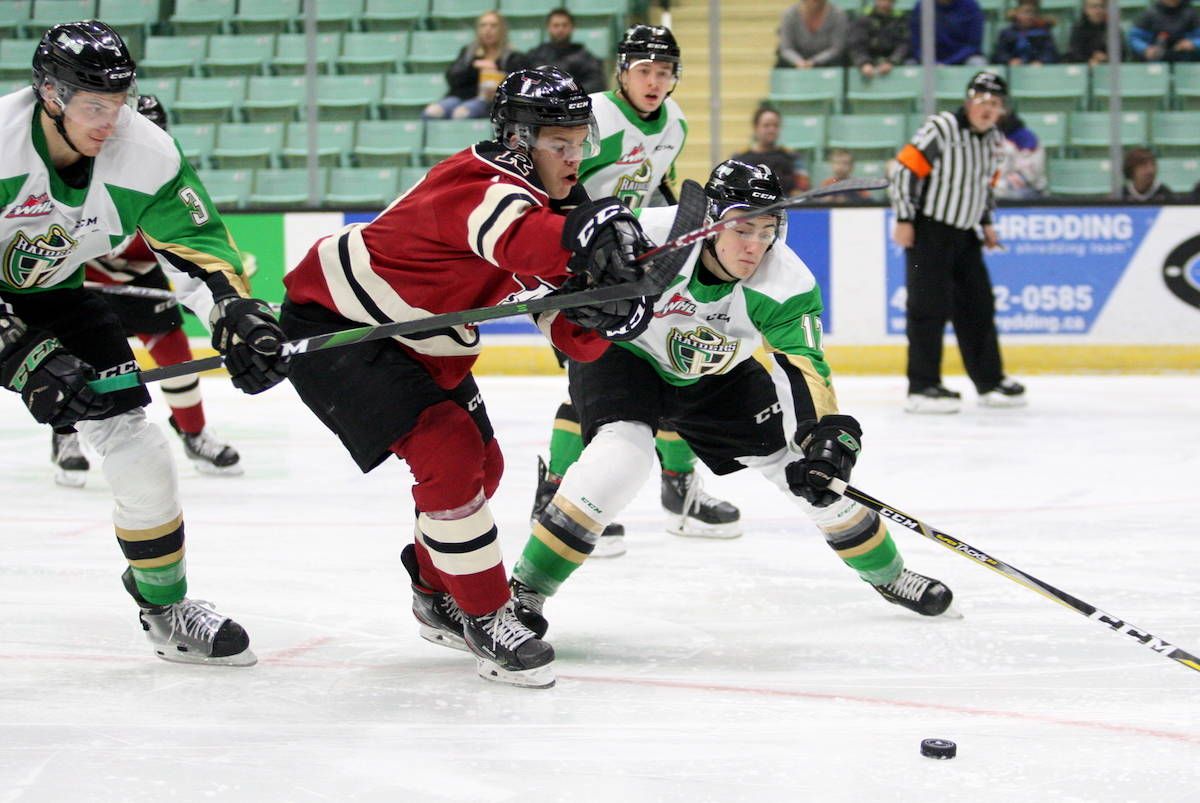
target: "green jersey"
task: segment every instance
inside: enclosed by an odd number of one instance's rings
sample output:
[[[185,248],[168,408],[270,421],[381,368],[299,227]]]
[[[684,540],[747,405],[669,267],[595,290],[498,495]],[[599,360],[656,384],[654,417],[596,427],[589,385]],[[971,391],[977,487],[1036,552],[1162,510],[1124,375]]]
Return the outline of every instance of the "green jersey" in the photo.
[[[53,167],[32,89],[22,89],[0,98],[0,261],[0,293],[28,293],[82,285],[84,262],[105,255],[139,231],[162,264],[205,283],[215,299],[246,294],[239,253],[199,179],[170,136],[133,110],[123,107],[114,132],[91,163],[88,184],[82,188],[70,187]]]
[[[580,169],[580,179],[590,198],[615,196],[631,208],[636,209],[648,205],[651,195],[665,181],[674,181],[674,164],[683,147],[687,132],[687,123],[678,104],[668,97],[653,120],[643,120],[632,106],[614,91],[591,94],[593,109],[601,139],[601,147],[598,155],[585,160]]]

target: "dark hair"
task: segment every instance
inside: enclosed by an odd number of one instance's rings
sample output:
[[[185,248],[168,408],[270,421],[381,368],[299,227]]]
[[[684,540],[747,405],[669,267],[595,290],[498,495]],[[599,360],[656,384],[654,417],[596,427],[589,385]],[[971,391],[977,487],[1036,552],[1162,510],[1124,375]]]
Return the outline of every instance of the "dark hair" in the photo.
[[[572,27],[575,27],[575,19],[571,13],[564,7],[559,7],[553,9],[547,13],[545,20],[545,24],[549,24],[552,19],[557,16],[563,16],[567,17]]]
[[[762,116],[767,113],[772,113],[778,116],[782,119],[782,114],[777,108],[769,104],[761,104],[754,112],[752,120],[752,126],[758,126]]]
[[[1124,155],[1122,171],[1123,175],[1126,180],[1132,180],[1132,175],[1135,169],[1144,164],[1151,163],[1156,163],[1156,158],[1150,149],[1142,147],[1129,149]]]

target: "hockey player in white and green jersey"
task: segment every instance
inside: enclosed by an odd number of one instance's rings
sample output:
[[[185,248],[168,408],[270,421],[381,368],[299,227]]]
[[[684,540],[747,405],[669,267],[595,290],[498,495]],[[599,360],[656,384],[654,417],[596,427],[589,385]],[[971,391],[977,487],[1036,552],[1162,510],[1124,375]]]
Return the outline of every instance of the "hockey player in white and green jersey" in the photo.
[[[82,287],[85,261],[103,256],[139,231],[163,264],[206,291],[192,294],[190,306],[207,311],[215,347],[222,353],[235,385],[250,394],[264,390],[285,378],[287,363],[280,350],[284,337],[268,307],[247,294],[239,253],[203,187],[170,136],[131,108],[136,102],[135,65],[121,37],[107,25],[93,20],[56,25],[43,36],[33,56],[32,86],[0,98],[0,385],[19,394],[35,419],[64,433],[77,429],[85,445],[100,456],[115,500],[113,516],[117,539],[127,561],[123,583],[139,605],[141,625],[158,656],[176,662],[248,665],[255,663],[244,628],[206,604],[188,599],[184,551],[184,528],[175,469],[165,436],[144,415],[149,398],[144,385],[98,396],[86,384],[97,376],[133,372],[137,367],[118,318],[98,296]],[[48,586],[48,596],[62,591]]]
[[[617,47],[616,90],[591,94],[601,140],[600,153],[583,161],[579,177],[590,198],[615,196],[634,210],[673,202],[674,164],[686,141],[687,125],[679,105],[670,96],[680,76],[680,50],[672,33],[667,27],[640,24],[629,27]],[[741,535],[740,512],[735,506],[703,492],[695,471],[696,456],[678,434],[665,428],[656,436],[656,447],[661,463],[661,503],[669,516],[667,530],[678,535],[733,539]],[[578,417],[569,401],[558,409],[551,438],[549,467],[539,462],[538,489],[535,496],[533,516],[550,500],[562,476],[582,451]],[[624,553],[624,526],[612,521],[595,553],[595,557],[613,557]]]
[[[673,426],[717,476],[753,467],[798,503],[842,560],[889,601],[929,617],[946,613],[953,595],[944,584],[907,569],[880,515],[827,489],[830,476],[847,480],[860,452],[861,429],[856,419],[840,413],[821,343],[822,302],[819,288],[804,262],[781,240],[782,212],[752,217],[695,246],[674,284],[659,297],[643,331],[633,340],[616,343],[596,362],[569,365],[570,391],[580,416],[585,449],[539,517],[512,575],[519,617],[540,636],[547,630],[542,604],[590,554],[604,528],[634,497],[653,461],[653,431],[662,422]],[[716,167],[705,187],[711,219],[718,220],[776,204],[785,197],[778,179],[766,168],[729,160]],[[676,212],[674,208],[646,209],[639,216],[645,233],[655,242],[665,242]],[[771,358],[771,374],[752,355],[761,342]]]

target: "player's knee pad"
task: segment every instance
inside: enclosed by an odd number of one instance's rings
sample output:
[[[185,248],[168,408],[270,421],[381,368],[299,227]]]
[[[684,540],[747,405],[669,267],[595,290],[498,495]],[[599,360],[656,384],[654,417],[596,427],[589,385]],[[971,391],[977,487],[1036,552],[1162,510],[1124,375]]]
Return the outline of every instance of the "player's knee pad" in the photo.
[[[444,401],[425,409],[412,430],[393,447],[393,451],[407,462],[415,480],[412,493],[418,509],[422,511],[438,511],[458,508],[467,504],[485,488],[485,472],[486,449],[479,431],[470,415],[454,402]]]
[[[564,498],[603,527],[612,522],[623,508],[632,501],[656,461],[653,432],[644,422],[620,421],[602,425],[585,449],[577,462],[573,464],[564,477],[557,495]]]
[[[102,456],[102,469],[113,491],[115,504],[114,523],[123,529],[138,530],[158,527],[180,516],[176,468],[167,440],[159,428],[146,419],[144,408],[136,408],[107,419],[95,421],[83,421],[76,425],[84,442]]]

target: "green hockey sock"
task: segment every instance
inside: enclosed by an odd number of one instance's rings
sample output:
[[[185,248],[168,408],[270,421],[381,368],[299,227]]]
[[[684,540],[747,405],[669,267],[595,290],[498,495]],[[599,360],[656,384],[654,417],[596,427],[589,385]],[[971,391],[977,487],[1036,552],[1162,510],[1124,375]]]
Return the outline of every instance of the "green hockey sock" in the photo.
[[[151,568],[139,568],[131,565],[131,569],[138,593],[150,604],[161,606],[171,605],[182,600],[186,596],[187,586],[185,561],[181,559],[163,566]]]
[[[839,551],[839,557],[865,581],[873,585],[882,585],[893,581],[902,571],[904,563],[889,533],[885,531],[882,538],[865,550],[849,556]]]
[[[578,416],[571,402],[566,402],[560,405],[556,414],[550,442],[550,457],[548,469],[550,473],[562,477],[570,467],[577,461],[583,450],[583,444]]]

